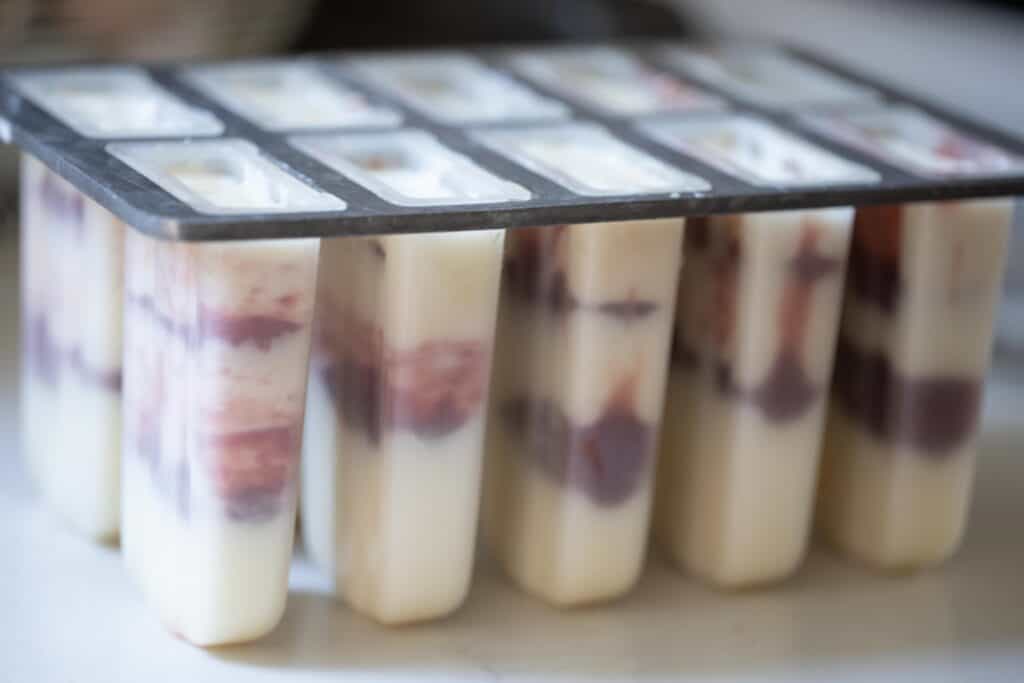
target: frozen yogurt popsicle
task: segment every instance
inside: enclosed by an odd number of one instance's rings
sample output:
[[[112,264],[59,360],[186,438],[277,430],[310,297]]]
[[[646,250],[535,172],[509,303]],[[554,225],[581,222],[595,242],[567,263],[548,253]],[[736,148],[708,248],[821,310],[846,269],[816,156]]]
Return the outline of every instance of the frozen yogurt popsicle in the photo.
[[[48,504],[76,529],[94,539],[110,540],[118,535],[120,514],[121,332],[123,224],[34,158],[26,155],[22,163],[21,197],[22,243],[22,445],[32,473]]]
[[[483,449],[483,440],[504,232],[484,231],[334,239],[324,241],[318,293],[316,345],[311,370],[302,504],[310,554],[319,565],[334,571],[338,591],[353,608],[387,625],[437,618],[457,609],[467,593],[473,564]],[[393,203],[404,205],[456,204],[516,201],[530,196],[524,188],[496,177],[419,130],[399,133],[292,137],[293,145]]]
[[[525,590],[553,604],[565,606],[614,598],[628,591],[638,578],[644,557],[683,227],[682,219],[516,229],[509,232],[497,338],[494,385],[488,429],[484,529],[489,546],[509,575]]]
[[[644,555],[683,230],[682,219],[523,228],[508,232],[487,442],[488,456],[484,502],[484,530],[488,545],[508,573],[523,589],[553,604],[565,606],[615,598],[629,590],[639,575]],[[593,125],[564,125],[520,131],[491,131],[477,135],[485,144],[578,193],[596,196],[630,193],[698,192],[709,187],[703,179],[675,170]]]
[[[284,607],[295,520],[294,516],[319,246],[317,239],[190,243],[159,241],[132,231],[126,240],[124,446],[123,471],[123,548],[127,566],[166,626],[193,644],[215,645],[258,638],[278,622]],[[219,141],[205,143],[137,143],[112,148],[116,155],[200,210],[263,212],[336,208],[340,202],[307,186],[243,145]]]
[[[468,591],[474,553],[486,400],[488,390],[503,238],[501,230],[325,240],[318,296],[318,333],[312,370],[305,467],[311,487],[302,496],[313,556],[335,571],[338,592],[357,610],[381,622],[395,624],[440,617],[459,607]]]
[[[655,522],[658,541],[677,564],[704,579],[722,587],[739,587],[778,580],[792,573],[804,557],[809,535],[827,394],[837,331],[844,270],[853,209],[835,209],[747,214],[689,221],[662,440]]]
[[[972,482],[983,385],[989,362],[993,328],[1011,222],[1012,200],[981,200],[863,208],[858,210],[835,374],[818,502],[817,524],[825,537],[845,552],[863,562],[885,570],[907,570],[941,563],[953,553],[963,537]]]
[[[658,482],[656,532],[660,543],[679,566],[720,587],[739,587],[779,580],[795,570],[805,555],[812,519],[814,493],[826,404],[825,398],[833,361],[842,287],[853,214],[849,207],[714,217],[693,223],[686,247]],[[648,125],[644,130],[659,141],[756,185],[782,187],[877,182],[875,173],[754,117],[731,116],[699,121],[669,120]]]
[[[852,557],[883,570],[907,570],[938,564],[955,552],[964,533],[972,483],[983,385],[989,362],[994,323],[1012,217],[1012,200],[994,199],[859,208],[855,225],[818,500],[817,525],[828,540]],[[889,106],[811,116],[808,120],[826,134],[918,175],[946,178],[996,176],[1024,168],[1024,159],[906,106]]]

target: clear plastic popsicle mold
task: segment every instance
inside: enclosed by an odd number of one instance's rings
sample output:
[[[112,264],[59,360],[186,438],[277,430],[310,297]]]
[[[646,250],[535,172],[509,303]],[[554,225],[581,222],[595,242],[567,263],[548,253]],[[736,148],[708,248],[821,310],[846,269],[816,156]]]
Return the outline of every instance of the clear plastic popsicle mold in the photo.
[[[111,143],[106,147],[109,153],[197,211],[212,214],[283,213],[329,211],[343,210],[346,205],[341,199],[311,186],[274,163],[250,142],[239,139],[221,139],[212,141]]]
[[[434,53],[355,57],[344,60],[341,65],[372,87],[397,98],[428,116],[448,125],[535,121],[565,118],[569,114],[566,106],[556,100],[540,95],[525,85],[488,67],[477,59],[453,53]]]
[[[710,184],[702,178],[679,170],[618,139],[600,125],[585,123],[572,123],[513,129],[494,129],[473,133],[475,139],[528,169],[546,177],[581,195],[594,196],[610,196],[635,194],[685,193],[689,195],[710,190]]]
[[[149,78],[144,69],[128,66],[97,66],[57,70],[35,69],[20,71],[9,77],[17,89],[38,106],[65,124],[88,138],[128,138],[220,135],[224,125],[211,113],[188,104]]]
[[[790,187],[876,183],[881,179],[878,172],[842,158],[764,120],[746,115],[731,115],[657,120],[643,123],[638,126],[642,132],[666,146],[694,157],[725,172],[757,186]]]
[[[469,158],[446,147],[432,135],[423,131],[409,129],[384,133],[324,135],[320,136],[292,136],[289,140],[292,145],[336,171],[369,189],[391,203],[404,206],[422,206],[520,201],[530,199],[530,192],[518,184],[500,178],[479,166]]]
[[[802,59],[772,47],[725,45],[701,47],[665,46],[657,52],[666,63],[711,85],[736,98],[773,109],[785,109],[813,106],[841,106],[877,100],[880,94],[868,87],[850,81]]]
[[[932,117],[921,110],[906,106],[891,106],[804,116],[804,120],[824,134],[902,168],[912,173],[934,177],[996,176],[1021,172],[1024,168],[1024,157],[1017,156],[993,144],[982,141]]]
[[[393,127],[401,123],[401,115],[393,109],[373,104],[363,95],[329,78],[311,62],[253,61],[191,67],[180,71],[182,79],[233,112],[252,121],[266,130],[276,131],[362,127],[371,128]]]
[[[514,51],[507,59],[511,67],[525,77],[570,99],[612,115],[631,116],[724,108],[725,104],[723,100],[666,72],[647,65],[635,55],[625,50],[608,47],[565,47]]]

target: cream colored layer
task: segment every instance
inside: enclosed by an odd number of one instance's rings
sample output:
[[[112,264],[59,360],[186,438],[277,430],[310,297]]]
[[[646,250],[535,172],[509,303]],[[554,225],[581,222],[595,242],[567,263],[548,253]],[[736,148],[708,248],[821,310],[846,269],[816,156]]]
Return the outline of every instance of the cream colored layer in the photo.
[[[320,322],[331,336],[342,338],[347,333],[343,313],[383,329],[390,350],[408,350],[430,341],[455,340],[490,340],[494,333],[495,300],[500,278],[504,231],[486,230],[466,232],[415,234],[374,238],[348,238],[324,240],[319,290],[331,312],[322,316]]]
[[[161,492],[153,489],[149,475],[134,463],[125,463],[125,509],[132,517],[125,527],[126,540],[131,539],[130,567],[148,602],[169,630],[195,645],[212,646],[252,640],[267,634],[279,621],[284,609],[294,527],[294,502],[289,504],[290,509],[263,523],[235,523],[222,519],[182,519],[166,502]]]
[[[828,431],[818,499],[817,526],[824,537],[844,552],[868,565],[887,571],[911,570],[940,564],[955,552],[964,534],[974,473],[975,439],[940,458],[879,440],[849,419],[834,403],[828,418]]]
[[[823,423],[824,401],[820,401],[798,420],[781,423],[767,422],[759,412],[718,392],[709,371],[698,374],[676,370],[671,373],[667,395],[663,447],[657,479],[658,491],[655,521],[658,542],[680,566],[707,581],[725,588],[736,588],[772,582],[789,576],[800,564],[805,556],[810,529]]]
[[[663,301],[665,297],[665,274],[677,272],[679,248],[673,249],[672,245],[680,245],[682,223],[681,219],[658,219],[567,226],[565,235],[560,239],[555,257],[558,264],[564,267],[569,290],[583,305],[628,298],[643,300]]]
[[[118,393],[73,379],[62,381],[56,414],[64,417],[59,425],[50,422],[47,428],[55,432],[55,438],[49,447],[54,448],[54,466],[49,470],[44,489],[49,502],[74,527],[87,536],[99,540],[112,540],[118,536],[120,516],[121,397]]]
[[[302,540],[305,551],[319,568],[333,577],[335,573],[336,501],[335,491],[338,463],[341,451],[341,430],[335,413],[333,401],[325,385],[315,372],[311,372],[307,391],[301,469],[301,495],[299,501],[302,524]]]
[[[613,599],[627,593],[635,583],[643,565],[652,492],[651,480],[648,476],[624,503],[612,506],[596,504],[583,492],[552,479],[548,474],[532,464],[523,453],[522,435],[491,426],[488,442],[487,484],[484,502],[484,531],[489,549],[512,579],[528,592],[556,606],[565,607]]]
[[[337,588],[345,600],[355,609],[384,624],[400,624],[441,617],[459,608],[467,593],[473,564],[479,495],[483,417],[478,416],[445,438],[425,440],[404,432],[387,432],[377,446],[368,442],[361,431],[346,430],[342,439],[335,482],[337,494],[335,529]]]
[[[58,445],[58,432],[55,428],[54,417],[57,413],[57,392],[55,388],[34,379],[29,371],[23,371],[20,390],[20,445],[22,454],[33,482],[40,492],[43,491],[51,471],[55,466],[55,455],[60,452]]]
[[[665,382],[664,369],[669,350],[673,305],[670,280],[671,269],[662,273],[664,287],[657,302],[659,307],[650,315],[635,321],[625,322],[607,315],[581,310],[560,314],[507,295],[502,296],[495,360],[495,400],[500,402],[511,399],[551,400],[578,426],[583,427],[598,419],[614,400],[625,398],[633,414],[642,421],[656,425],[662,414]]]

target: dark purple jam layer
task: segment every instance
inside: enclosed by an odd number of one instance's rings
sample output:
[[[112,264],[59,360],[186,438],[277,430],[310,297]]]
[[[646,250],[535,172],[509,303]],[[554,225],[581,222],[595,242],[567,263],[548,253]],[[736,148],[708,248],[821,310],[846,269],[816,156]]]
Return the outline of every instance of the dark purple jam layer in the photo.
[[[226,516],[233,521],[246,522],[266,521],[279,513],[286,499],[287,486],[294,478],[301,446],[301,424],[281,426],[219,434],[208,437],[201,444],[203,461],[207,463],[214,486],[223,503]],[[141,422],[146,427],[137,431],[136,452],[148,467],[158,490],[174,501],[177,512],[184,520],[190,517],[191,468],[195,466],[190,459],[178,454],[173,463],[164,463],[160,445],[160,427],[159,418]]]
[[[556,482],[575,487],[599,505],[612,506],[625,502],[638,487],[651,464],[655,429],[628,411],[613,404],[593,423],[586,425],[574,425],[553,401],[519,398],[506,401],[501,408],[506,430],[520,440],[523,457],[528,457]]]
[[[976,433],[980,414],[983,380],[976,377],[940,376],[909,378],[894,370],[888,359],[881,352],[863,352],[848,340],[841,337],[838,345],[833,383],[833,395],[846,414],[861,424],[876,438],[904,445],[938,459],[945,457],[966,443]]]
[[[344,339],[335,341],[321,338],[319,344],[327,361],[320,371],[341,419],[352,428],[362,430],[373,444],[378,444],[384,432],[390,430],[408,431],[424,439],[442,438],[456,431],[481,410],[487,388],[490,363],[491,344],[480,341],[437,340],[423,343],[417,348],[400,352],[380,346],[381,331],[353,321],[347,326]]]
[[[79,349],[75,348],[68,350],[60,349],[53,338],[45,315],[36,315],[26,319],[23,329],[23,349],[24,361],[39,382],[52,386],[57,384],[62,372],[69,372],[85,383],[117,393],[121,392],[122,376],[121,370],[103,370],[90,366],[85,362]]]
[[[159,310],[150,296],[130,296],[128,299],[133,306],[156,320],[167,333],[184,339],[190,347],[198,347],[208,340],[216,339],[235,347],[251,344],[264,351],[268,350],[273,342],[280,337],[302,330],[303,325],[292,320],[273,316],[257,315],[247,315],[235,316],[203,308],[199,312],[198,320],[193,324],[177,321]]]
[[[847,279],[847,287],[861,299],[869,302],[884,312],[891,313],[895,310],[901,289],[902,209],[899,205],[863,207],[857,210],[850,252]]]
[[[566,225],[518,229],[510,242],[503,266],[503,288],[506,293],[530,304],[543,306],[552,313],[567,314],[577,310],[588,310],[626,322],[642,319],[654,313],[659,307],[658,303],[650,300],[629,298],[586,304],[579,301],[569,288],[566,275],[556,262],[557,243],[565,232]]]

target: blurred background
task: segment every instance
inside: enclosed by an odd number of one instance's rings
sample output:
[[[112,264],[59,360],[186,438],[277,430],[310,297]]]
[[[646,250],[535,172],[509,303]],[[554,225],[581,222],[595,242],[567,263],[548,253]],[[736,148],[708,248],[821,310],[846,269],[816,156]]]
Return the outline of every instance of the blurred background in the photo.
[[[368,3],[339,0],[0,0],[0,64],[81,59],[168,59],[239,56],[300,51],[496,42],[593,40],[611,36],[769,37],[817,48],[854,67],[880,75],[897,86],[1024,137],[1024,89],[1019,71],[1024,63],[1024,2],[1008,0],[505,0],[374,0]],[[1024,371],[1024,213],[1019,210],[996,350],[998,363]],[[2,249],[13,249],[16,156],[4,148],[0,154],[0,208],[3,212]]]

